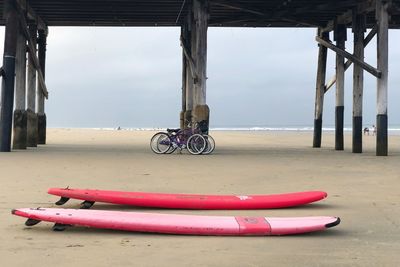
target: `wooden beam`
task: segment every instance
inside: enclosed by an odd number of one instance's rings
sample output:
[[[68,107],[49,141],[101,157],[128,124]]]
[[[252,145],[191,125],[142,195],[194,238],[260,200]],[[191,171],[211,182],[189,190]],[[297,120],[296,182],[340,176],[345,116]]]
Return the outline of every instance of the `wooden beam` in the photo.
[[[48,92],[47,87],[45,83],[44,77],[40,67],[39,60],[36,54],[36,46],[33,39],[32,38],[28,30],[28,26],[26,20],[24,16],[20,16],[20,25],[24,35],[28,42],[28,49],[29,55],[36,70],[38,75],[38,80],[43,91],[44,96],[48,99]]]
[[[322,31],[327,32],[333,31],[336,24],[337,23],[343,24],[347,24],[351,23],[352,19],[352,9],[348,10],[344,13],[338,16],[334,19],[328,22],[326,26],[323,29],[322,27]]]
[[[16,0],[17,4],[18,4],[17,8],[21,11],[31,20],[35,21],[39,30],[43,30],[47,33],[46,34],[48,33],[48,28],[46,24],[41,18],[42,17],[38,16],[36,12],[32,9],[27,0]]]
[[[380,71],[356,57],[356,56],[349,53],[339,48],[333,44],[324,40],[317,36],[316,38],[315,38],[317,42],[330,49],[350,60],[354,63],[359,65],[360,66],[366,71],[370,73],[376,77],[379,78],[381,74],[381,71]]]
[[[225,7],[233,10],[237,10],[245,12],[252,14],[263,16],[265,16],[265,14],[266,13],[251,9],[250,9],[241,5],[238,3],[232,4],[232,2],[230,1],[218,0],[214,0],[209,3],[218,6]]]
[[[210,22],[209,26],[217,26],[235,24],[237,24],[233,26],[238,26],[237,23],[241,23],[242,27],[243,26],[253,25],[255,23],[258,25],[255,27],[270,27],[276,17],[272,16],[256,16],[252,17],[246,16],[239,16],[235,16],[235,18],[233,21],[231,17],[227,18],[222,18],[214,19]],[[291,16],[286,16],[284,17],[279,17],[279,20],[283,22],[287,22],[292,24],[296,22],[297,26],[313,27],[313,28],[321,26],[319,22],[308,19]],[[265,24],[261,26],[260,24]]]
[[[341,2],[335,1],[336,2],[331,2],[319,4],[314,5],[310,6],[296,7],[291,13],[295,14],[304,13],[312,13],[324,11],[328,10],[347,9],[351,9],[355,6],[353,1],[345,1]]]
[[[186,58],[189,64],[190,71],[194,79],[197,79],[198,75],[194,61],[190,53],[189,54],[189,50],[185,40],[182,37],[181,39],[181,46],[183,50],[184,55]]]
[[[364,47],[366,47],[376,34],[377,32],[377,25],[374,25],[374,26],[370,31],[364,40]],[[336,82],[336,75],[334,75],[325,86],[325,94]],[[347,60],[344,65],[345,69],[345,71],[350,67],[353,62],[349,60]]]
[[[310,27],[319,27],[320,25],[316,22],[310,21],[306,21],[306,20],[293,17],[282,17],[281,19],[284,21],[298,23],[300,25]]]
[[[344,24],[348,24],[352,22],[354,10],[355,9],[357,14],[365,14],[374,11],[375,7],[375,0],[367,0],[358,4],[353,8],[349,8],[346,12],[340,15],[328,22],[326,26],[323,29],[323,31],[327,31],[328,32],[333,30],[335,26],[336,23]]]
[[[376,156],[388,156],[388,117],[387,113],[388,99],[388,30],[389,18],[388,11],[389,3],[386,1],[376,0],[376,16],[378,28],[377,47],[377,64],[382,73],[381,76],[377,80],[377,119],[376,123],[377,127],[376,146]]]
[[[291,15],[293,13],[286,10],[280,10],[280,5],[272,11],[268,12],[262,11],[264,10],[250,9],[245,6],[238,3],[233,3],[229,1],[223,0],[214,0],[209,2],[210,4],[244,12],[252,14],[258,16],[250,19],[256,21],[259,23],[263,23],[263,22],[267,25],[271,19],[278,18],[283,21],[298,23],[300,25],[311,27],[317,27],[322,26],[315,22],[303,18],[299,18]],[[230,17],[229,21],[223,19],[219,21],[214,19],[213,24],[228,24],[236,22],[241,22],[242,20],[244,25],[246,21],[249,21],[249,18],[244,19],[240,16],[236,16],[234,22]],[[291,1],[286,1],[281,5],[285,6]]]
[[[370,42],[375,36],[377,33],[378,27],[379,26],[375,25],[373,27],[365,38],[363,44],[364,42],[364,47],[368,47],[367,46]]]

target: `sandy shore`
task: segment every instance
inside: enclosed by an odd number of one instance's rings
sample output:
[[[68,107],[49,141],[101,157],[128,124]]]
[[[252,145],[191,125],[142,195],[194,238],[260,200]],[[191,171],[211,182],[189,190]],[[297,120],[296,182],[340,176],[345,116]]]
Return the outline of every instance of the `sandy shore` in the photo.
[[[390,157],[375,157],[375,138],[369,135],[364,138],[365,154],[351,154],[350,136],[346,136],[345,152],[337,152],[332,149],[334,140],[333,134],[323,134],[323,149],[311,149],[312,133],[240,132],[212,132],[218,146],[211,156],[193,156],[188,154],[156,155],[149,150],[148,142],[154,132],[144,131],[110,131],[50,129],[48,133],[48,145],[36,149],[0,154],[0,219],[0,256],[3,266],[400,266],[400,136],[390,136]],[[343,222],[337,227],[324,232],[297,236],[275,237],[209,237],[148,234],[89,229],[76,227],[63,232],[52,232],[50,223],[43,223],[31,228],[25,227],[23,218],[10,215],[11,209],[21,207],[53,207],[57,198],[46,194],[47,187],[75,187],[139,191],[222,194],[262,194],[309,190],[326,190],[330,196],[320,203],[299,208],[278,210],[236,211],[162,211],[191,214],[255,215],[264,216],[300,216],[323,215],[341,216]],[[128,207],[97,204],[93,208],[116,210],[136,210]],[[65,207],[78,208],[79,201],[69,201]]]

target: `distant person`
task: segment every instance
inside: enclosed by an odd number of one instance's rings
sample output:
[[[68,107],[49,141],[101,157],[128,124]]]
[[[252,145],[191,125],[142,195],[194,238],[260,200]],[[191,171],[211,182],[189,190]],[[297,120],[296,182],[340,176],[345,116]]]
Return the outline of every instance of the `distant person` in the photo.
[[[369,135],[369,128],[367,127],[366,126],[363,130],[364,135],[367,135],[365,134]]]
[[[376,135],[376,132],[377,130],[375,125],[372,126],[373,134],[374,135]]]

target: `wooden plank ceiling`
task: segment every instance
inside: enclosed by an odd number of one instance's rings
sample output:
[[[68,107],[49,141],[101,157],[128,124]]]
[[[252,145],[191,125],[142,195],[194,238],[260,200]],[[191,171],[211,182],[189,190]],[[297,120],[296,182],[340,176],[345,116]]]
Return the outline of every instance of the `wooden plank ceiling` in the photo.
[[[30,5],[43,20],[50,26],[178,26],[182,24],[187,12],[189,0],[29,0]],[[326,26],[330,21],[354,8],[358,3],[369,2],[373,0],[209,0],[210,6],[209,26],[244,27],[309,27]],[[393,0],[393,6],[391,10],[392,18],[391,28],[399,28],[400,20],[400,13],[396,11],[400,5],[400,0]],[[0,0],[0,24],[5,24],[2,19],[4,0]],[[368,18],[368,26],[374,25],[374,13],[370,12]]]

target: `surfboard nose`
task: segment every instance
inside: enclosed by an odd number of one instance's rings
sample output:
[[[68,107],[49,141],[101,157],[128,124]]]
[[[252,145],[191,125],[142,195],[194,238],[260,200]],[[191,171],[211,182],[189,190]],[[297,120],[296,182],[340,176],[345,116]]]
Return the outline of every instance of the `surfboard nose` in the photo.
[[[341,221],[340,217],[338,217],[335,219],[337,220],[331,223],[326,224],[325,227],[328,228],[329,228],[339,225]]]
[[[266,219],[271,226],[271,234],[274,235],[299,234],[307,232],[311,232],[324,230],[328,228],[334,227],[340,223],[340,219],[338,217],[318,216],[313,217],[308,217],[286,218],[270,218],[266,217]]]

